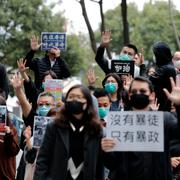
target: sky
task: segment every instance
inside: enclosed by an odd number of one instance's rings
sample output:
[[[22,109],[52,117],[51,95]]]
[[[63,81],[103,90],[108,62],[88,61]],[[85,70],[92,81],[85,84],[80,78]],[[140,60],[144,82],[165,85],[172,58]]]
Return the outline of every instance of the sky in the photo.
[[[59,11],[60,8],[60,10],[65,12],[65,16],[68,20],[68,25],[67,27],[68,33],[78,33],[80,32],[87,33],[87,28],[83,18],[80,4],[76,1],[78,0],[62,0],[62,4],[60,6],[56,6],[55,11]],[[89,0],[85,0],[87,12],[90,22],[92,26],[93,30],[96,30],[100,21],[99,6],[98,4]],[[105,13],[107,10],[115,8],[117,6],[118,6],[121,1],[122,0],[104,0],[103,3],[103,9]],[[150,1],[150,0],[127,0],[127,3],[131,2],[135,2],[140,10],[144,9],[143,8],[143,4]],[[180,12],[180,0],[171,0],[175,5],[177,10],[179,10]],[[56,2],[59,0],[49,0],[49,1],[53,2],[52,1]],[[161,0],[164,1],[168,1],[166,0]]]

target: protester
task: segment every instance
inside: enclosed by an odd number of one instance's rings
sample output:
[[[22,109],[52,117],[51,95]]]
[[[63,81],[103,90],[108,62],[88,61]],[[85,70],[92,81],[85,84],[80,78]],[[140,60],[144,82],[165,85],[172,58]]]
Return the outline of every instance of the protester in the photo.
[[[103,168],[102,164],[100,143],[101,137],[101,127],[100,122],[97,116],[93,107],[92,98],[90,93],[88,89],[81,85],[76,85],[71,88],[67,93],[65,99],[65,104],[60,111],[55,122],[48,125],[46,131],[42,145],[37,159],[36,168],[34,176],[34,180],[42,180],[49,179],[58,180],[59,178],[62,180],[69,180],[73,179],[80,180],[103,180]]]
[[[7,112],[7,123],[5,127],[5,135],[0,135],[0,179],[3,180],[13,180],[15,179],[16,171],[16,156],[18,153],[20,149],[18,143],[18,136],[17,131],[13,125],[10,118],[9,117]],[[6,106],[6,102],[5,100],[1,95],[0,97],[0,105]]]
[[[172,171],[169,154],[169,141],[174,137],[180,137],[180,128],[175,118],[172,114],[168,112],[164,112],[164,152],[106,152],[115,146],[115,141],[110,138],[103,138],[101,142],[102,149],[104,150],[104,162],[106,167],[110,170],[109,179],[112,180],[153,180],[151,179],[158,180],[172,180]],[[155,95],[153,89],[152,83],[148,79],[141,77],[136,77],[132,82],[129,91],[129,97],[133,112],[134,111],[148,111],[150,110],[149,106],[150,102],[154,99]],[[172,77],[171,79],[172,91],[170,94],[167,89],[163,89],[168,98],[177,105],[179,105],[180,105],[180,95],[179,97],[180,89],[179,84],[175,84]],[[179,113],[180,107],[177,106],[178,120],[179,122],[180,118]],[[178,79],[175,81],[178,82]]]
[[[22,111],[24,123],[26,127],[30,126],[32,131],[33,127],[34,121],[34,116],[38,115],[41,116],[46,116],[50,109],[51,109],[55,107],[55,100],[52,94],[47,92],[44,92],[40,94],[37,100],[37,109],[33,109],[31,105],[28,101],[23,90],[23,81],[20,77],[19,75],[14,75],[10,81],[11,81],[12,87],[13,85],[17,97],[19,101],[22,108]],[[17,177],[16,179],[19,180],[24,180],[25,169],[25,165],[24,158],[21,158],[21,160],[18,168]],[[25,144],[25,139],[23,135],[21,135],[21,139],[20,146],[22,150],[24,150]]]
[[[111,111],[124,110],[124,108],[128,108],[128,98],[126,90],[125,91],[123,87],[123,83],[122,81],[118,75],[114,73],[111,73],[107,75],[102,82],[103,87],[108,94],[109,94],[111,101],[111,105],[110,109]]]
[[[97,51],[95,59],[97,63],[104,72],[106,75],[110,73],[112,73],[111,68],[111,60],[106,59],[103,57],[105,49],[106,48],[107,48],[109,44],[112,39],[111,38],[111,32],[109,31],[104,31],[103,33],[102,31],[101,43]],[[136,46],[132,44],[126,44],[128,45],[124,45],[120,53],[120,56],[123,57],[125,56],[125,59],[128,60],[134,60],[136,54],[138,54],[138,51]],[[133,73],[137,76],[138,75],[144,75],[146,72],[145,63],[144,65],[144,60],[141,60],[139,66],[136,66],[135,64],[135,73]],[[141,57],[145,58],[142,56],[141,56]]]
[[[106,91],[102,88],[96,88],[94,92],[94,96],[97,98],[98,104],[98,110],[99,116],[102,122],[103,126],[105,126],[106,125],[105,118],[108,114],[108,113],[110,110],[111,102],[110,97]]]
[[[170,47],[165,43],[163,42],[156,42],[153,46],[153,52],[155,56],[156,62],[157,68],[156,66],[156,71],[153,75],[149,76],[149,78],[153,84],[157,99],[159,99],[158,100],[159,105],[160,103],[159,110],[166,111],[170,111],[171,109],[171,104],[170,100],[168,100],[163,90],[163,88],[165,88],[169,90],[167,91],[171,91],[171,85],[168,78],[173,77],[174,80],[176,75],[176,74],[174,66],[172,62],[172,56]]]
[[[70,72],[67,64],[60,56],[60,50],[57,48],[53,48],[46,52],[45,57],[40,59],[39,58],[33,59],[35,52],[39,49],[40,45],[38,41],[38,36],[37,38],[34,34],[31,39],[31,51],[29,52],[28,53],[25,58],[27,60],[26,65],[28,67],[33,71],[34,71],[35,79],[35,84],[37,89],[40,89],[42,85],[43,75],[45,71],[52,70],[56,74],[58,79],[68,78],[70,76]]]
[[[42,93],[44,90],[44,84],[46,80],[57,79],[57,75],[51,70],[44,72],[42,78],[42,85],[40,89],[37,89],[34,83],[28,74],[26,73],[27,67],[25,67],[26,61],[27,60],[19,59],[17,62],[18,68],[21,75],[24,80],[23,83],[26,96],[28,100],[32,105],[32,108],[35,110],[37,107],[37,99],[40,93]]]

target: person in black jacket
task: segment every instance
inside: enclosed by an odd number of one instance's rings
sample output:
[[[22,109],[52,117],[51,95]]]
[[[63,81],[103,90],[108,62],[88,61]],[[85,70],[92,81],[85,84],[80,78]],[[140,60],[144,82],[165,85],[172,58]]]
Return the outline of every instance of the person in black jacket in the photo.
[[[34,176],[34,180],[46,180],[50,179],[57,180],[104,180],[104,172],[101,155],[101,143],[102,131],[100,123],[94,108],[93,107],[92,97],[89,90],[85,87],[81,85],[74,85],[67,93],[65,99],[65,105],[61,109],[56,118],[52,123],[47,126],[45,134],[38,156]]]
[[[162,42],[156,42],[153,46],[153,51],[155,56],[157,68],[156,66],[156,72],[152,75],[149,78],[154,86],[154,88],[159,105],[160,103],[159,110],[166,111],[170,111],[171,109],[171,104],[170,100],[168,100],[163,90],[163,88],[165,88],[169,90],[167,91],[171,91],[171,85],[168,78],[173,77],[174,80],[176,76],[176,73],[175,68],[172,61],[172,56],[170,48],[166,43]]]
[[[169,112],[164,112],[164,152],[109,152],[107,151],[114,147],[116,141],[110,138],[103,138],[101,142],[102,149],[104,150],[104,163],[106,167],[110,170],[109,179],[112,180],[168,180],[172,180],[172,170],[170,161],[169,150],[169,142],[172,138],[176,137],[180,138],[180,127],[179,123],[180,119],[180,107],[176,105],[177,111],[178,122],[175,117]],[[150,106],[149,108],[150,103],[154,98],[155,95],[153,89],[152,83],[147,79],[143,77],[136,77],[132,82],[129,91],[129,97],[130,101],[133,111],[150,111]],[[179,95],[180,91],[179,82],[177,86],[171,77],[172,91],[170,94],[167,89],[163,89],[168,98],[177,105],[180,105],[180,97]]]
[[[105,48],[108,47],[109,44],[111,40],[111,32],[106,30],[107,31],[102,32],[101,43],[99,47],[98,48],[96,55],[95,60],[99,66],[104,72],[106,75],[110,73],[112,73],[111,68],[111,59],[106,59],[102,56],[104,56]],[[128,56],[127,57],[127,59],[136,61],[135,60],[135,55],[139,54],[138,53],[138,50],[136,46],[132,44],[128,44],[124,45],[120,53],[122,55]],[[135,69],[134,75],[142,75],[142,76],[146,75],[146,68],[144,63],[144,59],[142,59],[141,64],[140,62],[139,67],[135,65]],[[143,57],[142,55],[141,53],[141,57]]]
[[[45,71],[51,70],[56,73],[58,79],[68,78],[70,76],[70,72],[67,64],[60,56],[60,50],[57,48],[53,48],[46,52],[45,57],[43,58],[37,58],[33,60],[34,55],[37,50],[39,49],[40,45],[38,42],[38,38],[36,36],[32,36],[31,41],[31,48],[30,52],[28,52],[25,58],[23,58],[27,60],[26,65],[26,67],[29,67],[33,72],[34,70],[35,78],[35,82],[36,88],[40,89],[42,85],[43,75]]]

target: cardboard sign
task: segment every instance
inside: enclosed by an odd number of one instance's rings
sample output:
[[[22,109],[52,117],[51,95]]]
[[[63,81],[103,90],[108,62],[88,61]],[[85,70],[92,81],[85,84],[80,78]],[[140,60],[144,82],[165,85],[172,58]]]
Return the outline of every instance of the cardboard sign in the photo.
[[[5,106],[0,106],[0,135],[5,135],[5,130],[4,126],[6,126],[7,114],[7,107]]]
[[[134,76],[134,61],[130,60],[131,61],[123,60],[112,60],[111,63],[111,72],[114,73],[118,74],[119,75],[130,75],[128,74],[132,75],[133,78]]]
[[[33,135],[33,146],[37,148],[39,148],[40,147],[43,140],[43,139],[45,132],[47,124],[53,121],[53,117],[36,116],[35,116],[34,119]]]
[[[66,50],[66,33],[64,32],[42,32],[41,35],[41,41],[42,45],[41,46],[41,50],[44,51],[49,50],[55,47],[60,49],[61,50]]]
[[[106,131],[107,137],[109,137],[115,139],[116,143],[115,147],[110,151],[132,151],[153,152],[160,152],[164,151],[164,127],[163,112],[157,111],[110,111],[107,117],[107,126]]]

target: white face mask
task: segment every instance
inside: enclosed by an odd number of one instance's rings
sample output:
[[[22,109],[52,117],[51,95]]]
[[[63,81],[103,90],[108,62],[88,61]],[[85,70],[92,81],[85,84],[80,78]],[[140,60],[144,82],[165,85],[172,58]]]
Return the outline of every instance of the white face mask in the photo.
[[[134,65],[134,77],[136,77],[140,75],[140,67],[136,65]]]
[[[180,60],[176,60],[175,62],[174,60],[174,66],[178,69],[180,70]]]

